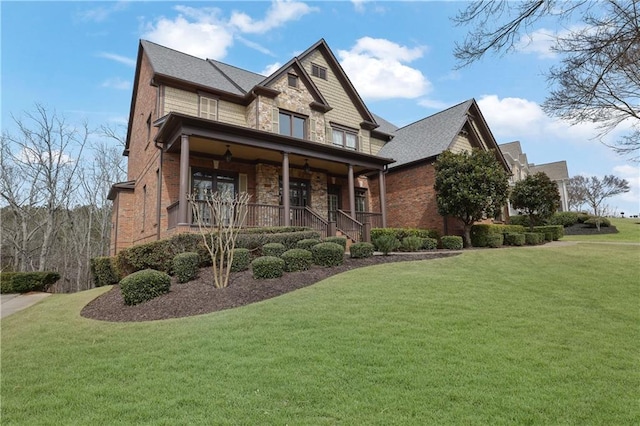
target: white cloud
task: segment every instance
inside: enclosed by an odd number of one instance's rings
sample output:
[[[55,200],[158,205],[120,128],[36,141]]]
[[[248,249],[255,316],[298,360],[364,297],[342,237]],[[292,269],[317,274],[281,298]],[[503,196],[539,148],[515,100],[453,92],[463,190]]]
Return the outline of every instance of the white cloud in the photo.
[[[270,64],[265,67],[259,74],[266,76],[269,76],[280,68],[283,65],[279,62],[275,62],[277,63]]]
[[[233,12],[229,22],[232,25],[236,27],[243,33],[262,34],[270,30],[281,26],[290,21],[298,20],[303,16],[307,14],[318,10],[317,8],[311,7],[304,3],[291,0],[273,0],[263,20],[255,20],[243,12]]]
[[[556,45],[556,41],[560,38],[564,38],[569,36],[573,33],[586,31],[590,30],[588,28],[577,26],[572,27],[561,31],[556,31],[543,28],[537,30],[529,34],[522,36],[519,41],[515,44],[515,49],[520,52],[527,53],[536,54],[538,58],[545,59],[555,58],[558,54],[551,49]]]
[[[638,210],[634,212],[625,212],[628,214],[637,214],[640,209],[640,167],[626,164],[624,165],[614,166],[612,170],[612,174],[620,178],[626,179],[629,183],[630,191],[626,193],[618,195],[616,198],[623,202],[633,203],[637,206]]]
[[[237,40],[239,41],[248,47],[253,49],[261,53],[271,56],[276,56],[269,49],[255,42],[246,39],[240,36],[236,36]]]
[[[101,87],[117,89],[118,90],[128,90],[131,88],[131,84],[129,80],[124,80],[118,77],[114,77],[116,78],[111,78],[104,81],[101,85]]]
[[[136,63],[135,59],[120,55],[106,52],[101,52],[96,55],[100,57],[114,61],[125,65],[131,67],[135,67]]]
[[[101,6],[86,10],[79,13],[78,15],[81,20],[86,21],[102,22],[109,18],[113,13],[125,10],[128,8],[128,2],[124,1],[119,1],[105,6]]]
[[[441,101],[427,98],[423,98],[423,99],[418,100],[418,105],[419,105],[426,108],[432,109],[443,110],[451,106],[449,105],[451,104]]]
[[[351,1],[354,6],[355,11],[359,13],[363,13],[365,11],[365,7],[364,4],[369,0],[351,0]]]
[[[48,152],[42,151],[38,151],[28,148],[23,148],[16,156],[17,161],[27,164],[47,164],[51,161],[54,165],[63,165],[72,164],[75,160],[68,155],[60,151],[54,150]]]
[[[417,98],[427,93],[431,88],[431,84],[421,71],[403,64],[421,58],[426,48],[420,47],[409,48],[384,39],[376,39],[369,37],[363,37],[349,50],[339,50],[337,54],[342,66],[360,94],[365,98],[370,99]]]
[[[220,10],[215,8],[202,8],[198,9],[184,6],[176,6],[175,9],[180,13],[174,20],[163,17],[152,24],[148,22],[142,37],[163,45],[201,58],[220,59],[225,57],[228,49],[233,43],[233,34],[226,24],[219,18]]]

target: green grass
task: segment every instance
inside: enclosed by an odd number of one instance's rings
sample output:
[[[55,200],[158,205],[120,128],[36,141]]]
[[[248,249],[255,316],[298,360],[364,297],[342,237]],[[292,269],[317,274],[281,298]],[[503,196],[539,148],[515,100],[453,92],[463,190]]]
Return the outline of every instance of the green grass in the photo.
[[[274,299],[246,307],[191,318],[142,323],[116,324],[80,318],[79,310],[106,288],[69,295],[54,295],[35,306],[2,320],[2,424],[293,424],[297,425],[490,424],[618,424],[639,424],[640,352],[639,246],[580,244],[572,246],[474,250],[452,258],[377,266],[341,274],[323,282]]]
[[[562,238],[562,240],[570,241],[593,242],[611,242],[640,243],[640,218],[611,218],[611,224],[617,228],[619,232],[615,234],[585,235],[567,235]]]

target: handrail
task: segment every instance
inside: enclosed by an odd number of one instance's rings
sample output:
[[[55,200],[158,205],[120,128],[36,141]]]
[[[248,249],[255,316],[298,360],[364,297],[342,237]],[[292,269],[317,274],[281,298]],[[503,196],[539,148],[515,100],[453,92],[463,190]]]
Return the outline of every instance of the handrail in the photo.
[[[336,227],[344,234],[355,242],[359,242],[362,241],[363,228],[363,224],[358,221],[354,219],[343,211],[339,209],[336,212]]]
[[[307,218],[309,226],[320,233],[322,237],[328,237],[328,232],[329,224],[327,220],[326,220],[316,212],[305,205],[305,210],[307,213]]]

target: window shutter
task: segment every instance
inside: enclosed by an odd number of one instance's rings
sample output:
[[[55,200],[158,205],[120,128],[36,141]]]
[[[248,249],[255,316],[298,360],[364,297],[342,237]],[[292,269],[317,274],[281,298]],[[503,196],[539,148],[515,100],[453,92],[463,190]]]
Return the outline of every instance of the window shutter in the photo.
[[[357,151],[361,151],[363,150],[362,143],[362,138],[360,134],[358,132],[358,135],[356,137],[356,145],[355,150]]]
[[[218,120],[218,100],[211,99],[210,102],[210,118],[213,120]]]
[[[279,133],[279,109],[277,108],[273,108],[272,111],[272,132],[275,133]]]
[[[325,137],[327,145],[328,144],[332,144],[333,140],[332,135],[333,128],[329,125],[327,125],[326,128],[326,137]]]
[[[239,193],[248,192],[248,178],[247,174],[240,173],[238,176],[239,184]]]

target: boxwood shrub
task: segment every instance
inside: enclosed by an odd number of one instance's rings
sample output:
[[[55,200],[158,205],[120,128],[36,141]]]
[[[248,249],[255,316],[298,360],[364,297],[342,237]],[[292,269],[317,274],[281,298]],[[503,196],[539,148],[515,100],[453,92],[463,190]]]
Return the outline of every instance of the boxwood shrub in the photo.
[[[284,272],[285,262],[284,260],[278,257],[270,256],[262,256],[255,259],[251,263],[251,268],[254,279],[264,279],[277,278],[282,276]]]
[[[25,293],[33,291],[45,292],[60,279],[60,274],[56,272],[46,272],[6,272],[1,274],[0,288],[0,292],[4,294],[9,293]]]
[[[343,236],[332,236],[324,238],[323,242],[332,242],[341,245],[343,248],[343,250],[346,250],[347,240],[347,238]]]
[[[474,224],[471,229],[471,242],[473,247],[485,247],[489,246],[489,235],[499,234],[501,235],[507,233],[520,233],[525,232],[525,228],[521,225],[488,224]]]
[[[194,252],[186,252],[178,254],[174,257],[172,269],[179,283],[184,283],[192,280],[196,276],[200,262],[200,257],[198,253]]]
[[[311,239],[307,239],[299,240],[296,244],[296,248],[304,249],[310,251],[312,247],[322,242],[321,241],[320,239],[313,238]]]
[[[437,240],[439,237],[439,233],[435,230],[412,228],[372,228],[370,234],[371,239],[372,241],[383,235],[390,235],[394,237],[399,241],[402,241],[404,238],[413,236],[423,238],[433,238]]]
[[[120,289],[126,305],[135,305],[152,299],[169,292],[171,283],[170,276],[163,272],[150,269],[140,270],[127,276],[120,281]]]
[[[395,250],[400,246],[400,242],[394,235],[390,234],[381,235],[374,239],[373,243],[376,249],[386,255]]]
[[[281,256],[285,263],[284,270],[288,272],[301,271],[309,269],[313,262],[312,257],[312,253],[308,250],[297,248],[285,251]]]
[[[423,239],[423,243],[422,248],[426,250],[436,250],[438,245],[438,240],[434,238],[430,238],[428,237]]]
[[[508,233],[506,234],[505,235],[504,243],[505,245],[516,246],[523,246],[525,243],[525,237],[524,233]]]
[[[279,257],[287,250],[283,244],[281,243],[268,243],[264,245],[263,244],[261,252],[263,256],[268,256]]]
[[[458,236],[442,236],[441,239],[442,246],[444,249],[455,250],[462,250],[463,246],[463,241],[462,237]]]
[[[566,212],[557,212],[549,219],[548,224],[551,225],[561,225],[564,227],[568,227],[578,223],[578,212],[564,211]]]
[[[592,217],[582,222],[586,225],[591,228],[595,228],[597,227],[597,223],[599,220],[600,224],[600,227],[610,227],[611,223],[609,219],[602,217]]]
[[[534,232],[526,232],[524,233],[525,239],[525,243],[528,245],[538,245],[543,243],[544,241],[544,235],[540,233]]]
[[[371,257],[375,250],[374,245],[370,243],[366,242],[360,242],[350,245],[350,258],[364,258]]]
[[[495,234],[489,234],[487,237],[487,246],[491,248],[498,248],[502,246],[504,242],[504,235],[502,234],[497,234],[493,233]]]
[[[410,236],[404,238],[401,243],[400,250],[408,252],[414,252],[419,251],[422,247],[424,242],[423,238],[415,236]]]
[[[243,248],[236,248],[233,252],[233,258],[230,271],[234,272],[238,272],[243,271],[248,269],[250,264],[251,260],[250,250]]]
[[[115,257],[97,257],[90,259],[90,269],[93,281],[95,287],[101,287],[101,286],[117,284],[120,278],[115,267]]]
[[[320,266],[324,266],[328,267],[341,265],[344,260],[344,248],[339,244],[331,242],[324,242],[314,246],[312,249],[312,255],[313,263]]]
[[[561,225],[549,225],[545,226],[534,226],[534,232],[538,232],[543,234],[547,233],[551,233],[552,238],[548,241],[556,241],[564,236],[564,227]]]

